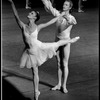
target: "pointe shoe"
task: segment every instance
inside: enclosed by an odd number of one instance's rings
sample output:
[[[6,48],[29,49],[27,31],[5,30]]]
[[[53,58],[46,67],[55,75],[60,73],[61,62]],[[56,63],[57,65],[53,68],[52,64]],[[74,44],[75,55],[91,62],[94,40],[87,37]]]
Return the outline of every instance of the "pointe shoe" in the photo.
[[[76,37],[72,39],[71,38],[71,43],[73,43],[80,39],[80,37]]]
[[[40,91],[36,92],[35,93],[35,99],[38,100],[39,94],[40,96]]]
[[[53,90],[60,90],[61,88],[61,86],[57,85],[54,87],[50,89]]]

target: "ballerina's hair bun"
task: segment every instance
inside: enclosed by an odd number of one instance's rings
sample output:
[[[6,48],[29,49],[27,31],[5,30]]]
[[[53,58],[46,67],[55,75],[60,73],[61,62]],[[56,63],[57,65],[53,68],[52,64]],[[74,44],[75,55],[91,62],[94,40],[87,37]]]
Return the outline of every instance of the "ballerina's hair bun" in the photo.
[[[35,22],[37,22],[40,18],[40,13],[38,11],[34,11],[36,12],[36,16],[37,18]]]

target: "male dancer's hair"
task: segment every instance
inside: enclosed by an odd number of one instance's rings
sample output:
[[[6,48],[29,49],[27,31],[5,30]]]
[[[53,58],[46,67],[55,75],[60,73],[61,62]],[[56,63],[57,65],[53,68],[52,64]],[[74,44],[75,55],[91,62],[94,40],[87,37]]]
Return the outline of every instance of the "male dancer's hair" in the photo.
[[[65,2],[68,1],[66,2],[70,2],[70,6],[72,9],[73,6],[73,2],[70,0],[65,0]]]

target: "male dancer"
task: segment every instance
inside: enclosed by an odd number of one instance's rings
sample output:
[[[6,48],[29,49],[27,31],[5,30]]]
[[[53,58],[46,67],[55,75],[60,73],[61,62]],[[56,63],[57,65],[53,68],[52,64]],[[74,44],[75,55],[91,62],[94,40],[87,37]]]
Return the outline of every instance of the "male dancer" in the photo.
[[[69,13],[73,5],[72,1],[70,0],[65,0],[64,4],[63,5],[63,11],[61,12],[54,8],[53,7],[51,2],[49,1],[51,0],[42,0],[43,4],[45,5],[46,11],[47,11],[51,12],[54,16],[58,16],[63,13],[65,12],[65,14],[62,18],[61,16],[56,23],[57,27],[56,37],[56,41],[63,39],[70,38],[70,32],[73,26],[73,25],[77,24],[76,19]],[[52,90],[60,90],[61,88],[62,73],[63,75],[64,73],[64,78],[62,88],[64,93],[67,93],[68,91],[66,87],[67,80],[68,76],[68,62],[70,54],[70,46],[71,44],[69,43],[65,45],[61,47],[60,47],[57,53],[58,70],[58,83],[54,88],[53,86]]]

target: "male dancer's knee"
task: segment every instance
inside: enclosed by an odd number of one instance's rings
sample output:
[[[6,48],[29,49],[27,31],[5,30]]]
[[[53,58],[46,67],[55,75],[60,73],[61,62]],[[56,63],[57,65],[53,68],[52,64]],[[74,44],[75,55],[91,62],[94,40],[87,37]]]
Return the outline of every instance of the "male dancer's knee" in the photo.
[[[63,61],[64,68],[68,68],[68,62],[65,58]]]

